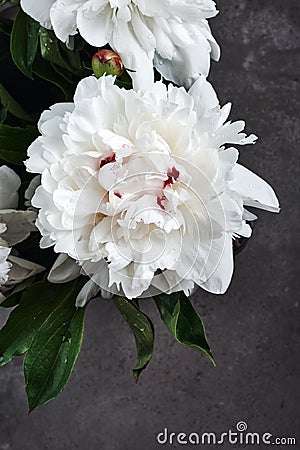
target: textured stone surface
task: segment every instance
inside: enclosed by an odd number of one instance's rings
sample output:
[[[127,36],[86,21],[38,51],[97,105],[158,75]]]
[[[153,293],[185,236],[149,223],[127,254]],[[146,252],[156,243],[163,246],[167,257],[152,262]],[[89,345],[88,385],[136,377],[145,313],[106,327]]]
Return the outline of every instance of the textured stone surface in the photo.
[[[18,359],[0,370],[0,450],[112,450],[152,450],[160,447],[155,441],[155,435],[166,427],[175,432],[226,431],[242,419],[248,422],[250,431],[270,432],[275,436],[297,436],[299,425],[299,284],[297,277],[299,266],[299,152],[297,138],[299,127],[299,31],[297,20],[300,10],[298,0],[219,0],[218,5],[221,13],[213,22],[213,29],[222,47],[222,62],[213,65],[211,77],[223,104],[230,100],[234,104],[232,118],[244,118],[247,123],[247,130],[261,136],[256,146],[241,149],[241,161],[267,179],[276,189],[283,209],[279,216],[260,212],[253,239],[243,253],[237,257],[234,279],[227,294],[219,297],[198,290],[193,299],[204,320],[218,366],[214,369],[204,357],[173,342],[164,328],[153,306],[145,300],[147,312],[153,317],[157,331],[155,353],[152,363],[142,376],[139,385],[134,384],[131,373],[135,360],[134,342],[131,333],[110,301],[94,302],[88,309],[84,345],[69,386],[58,399],[28,416],[22,373],[22,360]],[[226,444],[221,447],[227,449],[238,447]],[[5,318],[2,311],[0,319],[3,323]]]

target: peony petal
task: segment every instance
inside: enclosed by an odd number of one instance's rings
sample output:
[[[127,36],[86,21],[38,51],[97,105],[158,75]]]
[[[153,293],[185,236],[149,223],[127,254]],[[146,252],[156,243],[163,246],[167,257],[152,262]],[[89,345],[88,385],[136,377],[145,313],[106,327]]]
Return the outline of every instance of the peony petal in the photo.
[[[77,26],[76,22],[77,10],[78,6],[75,2],[75,4],[64,4],[64,11],[62,15],[62,7],[60,1],[56,1],[53,5],[50,10],[50,17],[53,28],[56,35],[61,41],[66,42],[68,41],[69,36],[74,36],[77,32]]]
[[[25,240],[29,236],[31,232],[36,230],[34,223],[36,219],[37,215],[34,211],[27,211],[5,210],[0,210],[0,221],[6,224],[7,229],[2,235],[2,236],[8,244],[9,246],[13,246]]]
[[[20,4],[22,8],[28,15],[32,17],[37,21],[41,23],[45,23],[49,22],[50,18],[50,10],[52,6],[55,2],[55,0],[21,0]]]
[[[102,260],[97,263],[92,263],[92,264],[88,262],[83,264],[82,268],[82,272],[91,276],[91,280],[88,281],[81,290],[76,299],[76,306],[83,307],[89,300],[97,295],[99,291],[103,292],[104,298],[110,298],[110,290],[108,287],[108,269],[107,264],[105,260]]]
[[[106,10],[99,14],[94,16],[93,17],[87,14],[87,10],[84,4],[83,7],[78,10],[77,21],[78,28],[83,38],[91,45],[97,47],[102,47],[110,41],[112,32],[112,11],[109,5]]]
[[[199,76],[193,84],[189,90],[189,94],[193,97],[195,103],[195,107],[197,111],[200,116],[206,112],[213,109],[219,105],[219,101],[215,92],[211,84],[206,80],[204,76]]]
[[[239,164],[236,164],[233,170],[233,174],[234,180],[231,184],[231,188],[240,194],[243,199],[246,206],[250,206],[266,210],[272,212],[279,212],[280,208],[278,200],[274,191],[268,183],[252,172]]]
[[[7,259],[11,251],[11,248],[1,245],[0,246],[0,287],[1,287],[8,281],[9,277],[9,272],[12,266],[12,265]]]
[[[67,255],[62,253],[58,256],[49,273],[47,278],[49,282],[56,283],[65,283],[72,280],[76,279],[80,274],[81,268],[75,260],[71,258]]]
[[[16,208],[18,204],[18,194],[17,192],[21,185],[21,181],[19,176],[11,169],[4,165],[0,167],[0,209],[7,209]]]
[[[9,273],[9,279],[5,286],[10,286],[10,287],[44,271],[45,269],[43,266],[21,258],[13,256],[9,256],[9,260],[12,264],[12,267]]]
[[[210,256],[210,264],[205,265],[205,270],[207,278],[205,282],[196,282],[202,288],[212,293],[219,294],[224,294],[228,288],[232,277],[234,267],[233,260],[232,237],[228,234],[226,234],[218,241],[212,243],[211,253],[214,257]]]
[[[131,30],[128,23],[120,21],[117,29],[113,31],[112,40],[112,47],[121,57],[126,68],[134,71],[129,73],[133,80],[133,86],[135,90],[139,89],[144,90],[149,88],[153,85],[154,79],[153,64],[154,50],[144,50]]]

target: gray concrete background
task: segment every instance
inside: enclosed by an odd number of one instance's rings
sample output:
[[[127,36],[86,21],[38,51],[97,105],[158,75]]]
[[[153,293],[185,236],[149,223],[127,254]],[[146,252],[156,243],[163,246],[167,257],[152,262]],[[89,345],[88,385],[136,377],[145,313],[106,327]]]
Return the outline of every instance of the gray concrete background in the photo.
[[[166,427],[171,431],[180,432],[228,431],[240,420],[246,420],[250,431],[270,432],[275,436],[297,436],[300,449],[299,414],[299,285],[296,272],[299,267],[299,154],[297,135],[299,128],[299,90],[299,4],[299,0],[219,0],[220,14],[212,23],[215,35],[222,46],[222,58],[220,64],[214,64],[210,78],[218,91],[221,102],[234,101],[232,119],[243,118],[247,123],[247,130],[261,136],[257,145],[241,149],[241,161],[272,184],[276,188],[283,210],[279,216],[260,212],[254,235],[246,250],[237,257],[235,273],[230,289],[224,296],[213,296],[198,289],[193,299],[204,320],[217,363],[216,369],[201,355],[174,343],[161,323],[157,313],[149,301],[145,300],[146,311],[153,317],[157,332],[154,359],[136,386],[130,373],[135,361],[134,341],[128,328],[110,301],[93,302],[88,309],[83,348],[69,385],[59,398],[28,416],[22,371],[22,360],[18,359],[0,370],[0,450],[111,450],[152,450],[160,447],[155,441],[155,435]],[[228,444],[223,449],[238,448]],[[2,311],[1,322],[5,319]]]

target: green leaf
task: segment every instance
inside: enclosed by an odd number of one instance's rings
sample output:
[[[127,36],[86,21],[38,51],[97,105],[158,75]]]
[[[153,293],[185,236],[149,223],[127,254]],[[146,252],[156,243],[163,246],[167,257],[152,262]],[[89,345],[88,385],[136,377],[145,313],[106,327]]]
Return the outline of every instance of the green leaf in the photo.
[[[27,121],[32,121],[36,120],[31,115],[27,114],[24,110],[13,98],[8,92],[2,84],[0,82],[0,96],[1,102],[3,106],[7,107],[8,112],[9,112],[16,117],[22,120]]]
[[[54,64],[55,71],[59,67],[70,73],[64,75],[67,80],[70,80],[71,74],[74,74],[80,76],[84,75],[86,71],[84,71],[82,67],[80,55],[78,51],[74,51],[69,49],[57,39],[54,32],[45,28],[41,27],[39,32],[40,38],[40,44],[41,54],[44,59]],[[58,70],[58,73],[63,73]]]
[[[200,317],[193,307],[189,299],[182,292],[169,295],[165,294],[157,295],[154,299],[159,310],[162,319],[171,333],[177,341],[201,352],[215,365],[215,363],[208,343],[206,338],[204,326]]]
[[[26,159],[26,154],[28,146],[31,144],[38,134],[36,127],[30,126],[25,127],[27,128],[12,127],[4,124],[0,124],[0,158],[6,161],[14,164],[18,164],[22,165],[24,160]]]
[[[20,9],[14,21],[11,36],[11,42],[10,46],[12,58],[16,66],[29,78],[33,79],[32,72],[32,67],[36,56],[38,45],[38,32],[40,27],[39,23],[34,20]]]
[[[53,31],[45,29],[46,28],[41,27],[39,31],[40,41],[41,54],[44,59],[51,62],[56,64],[68,70],[69,70],[69,66],[63,58],[61,53],[58,41]]]
[[[38,54],[34,63],[33,68],[33,72],[40,77],[45,80],[50,82],[59,88],[63,93],[67,101],[72,101],[76,86],[74,83],[68,81],[62,76],[57,72],[51,63],[45,60]]]
[[[116,297],[114,300],[116,305],[133,332],[136,341],[137,361],[136,367],[134,368],[133,373],[136,382],[137,382],[142,371],[146,368],[152,357],[154,342],[154,331],[153,326],[150,320],[138,307],[137,303],[128,300],[122,297]]]
[[[123,87],[126,89],[132,89],[132,80],[127,71],[124,71],[121,76],[116,78],[115,84],[118,86],[122,88]]]
[[[50,314],[36,333],[26,356],[24,364],[24,370],[26,385],[26,389],[30,411],[46,403],[55,398],[62,392],[68,381],[75,363],[79,354],[83,337],[85,308],[76,309],[75,304],[75,292],[71,291],[64,298],[60,296],[60,302],[57,308]]]
[[[54,315],[63,300],[68,299],[71,291],[74,287],[74,282],[58,285],[52,284],[46,281],[42,281],[35,284],[26,290],[23,295],[19,305],[12,312],[9,317],[7,322],[0,331],[0,367],[8,363],[16,356],[22,355],[28,350],[31,343],[36,332],[44,323],[50,315]],[[75,305],[75,298],[72,304]]]
[[[6,120],[7,116],[8,110],[7,106],[3,106],[5,107],[1,108],[0,113],[0,124],[1,124]]]

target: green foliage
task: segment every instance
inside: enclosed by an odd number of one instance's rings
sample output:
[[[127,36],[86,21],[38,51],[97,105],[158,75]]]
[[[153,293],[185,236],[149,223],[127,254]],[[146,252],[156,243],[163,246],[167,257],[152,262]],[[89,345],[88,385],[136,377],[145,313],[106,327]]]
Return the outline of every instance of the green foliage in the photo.
[[[194,309],[189,299],[181,292],[169,295],[165,294],[158,295],[154,298],[162,319],[171,333],[178,342],[200,351],[214,364],[214,359],[207,341],[203,324],[201,319],[197,312]]]
[[[1,124],[6,120],[8,111],[8,107],[6,106],[4,106],[4,107],[0,109],[0,124]]]
[[[74,51],[70,50],[57,39],[53,31],[41,27],[39,31],[40,39],[40,44],[41,54],[44,59],[54,64],[54,67],[58,66],[71,74],[79,75],[80,76],[84,76],[85,72],[82,67],[81,62],[80,55],[78,51]],[[66,78],[70,78],[70,76]]]
[[[85,308],[76,309],[75,304],[75,298],[82,286],[82,282],[78,280],[61,285],[55,285],[45,281],[37,283],[26,290],[23,295],[20,304],[14,309],[5,325],[0,332],[0,365],[6,364],[16,356],[21,355],[27,352],[24,365],[24,370],[29,407],[30,411],[46,403],[57,396],[64,388],[68,380],[79,353],[83,336]]]
[[[142,371],[146,368],[152,357],[154,342],[154,331],[153,326],[149,318],[140,310],[135,302],[122,297],[116,297],[114,300],[116,305],[133,332],[135,338],[137,355],[137,364],[133,371],[134,377],[137,382]]]
[[[7,162],[18,164],[22,165],[26,157],[27,148],[38,135],[36,127],[32,126],[27,126],[26,128],[12,127],[4,124],[0,124],[0,158]]]
[[[13,60],[17,67],[28,77],[33,79],[32,70],[33,63],[36,56],[38,45],[38,32],[40,27],[39,23],[34,20],[26,14],[20,9],[14,21],[11,36],[11,43],[10,47]]]
[[[67,101],[71,101],[73,97],[75,91],[76,85],[69,81],[63,76],[55,69],[53,64],[48,61],[44,60],[40,54],[38,54],[34,62],[33,69],[34,73],[43,79],[49,82],[59,88],[63,92],[64,96]]]
[[[28,121],[32,122],[38,118],[32,116],[32,115],[27,114],[22,107],[18,104],[1,83],[0,84],[0,98],[2,105],[8,110],[6,111],[10,113],[14,116],[24,121]]]
[[[24,364],[24,370],[26,385],[26,389],[30,411],[37,407],[42,405],[57,397],[65,387],[68,381],[80,351],[83,337],[85,308],[76,309],[74,305],[74,292],[70,291],[65,297],[61,297],[61,301],[57,308],[50,314],[44,322],[42,327],[37,330],[33,341],[26,356]]]

